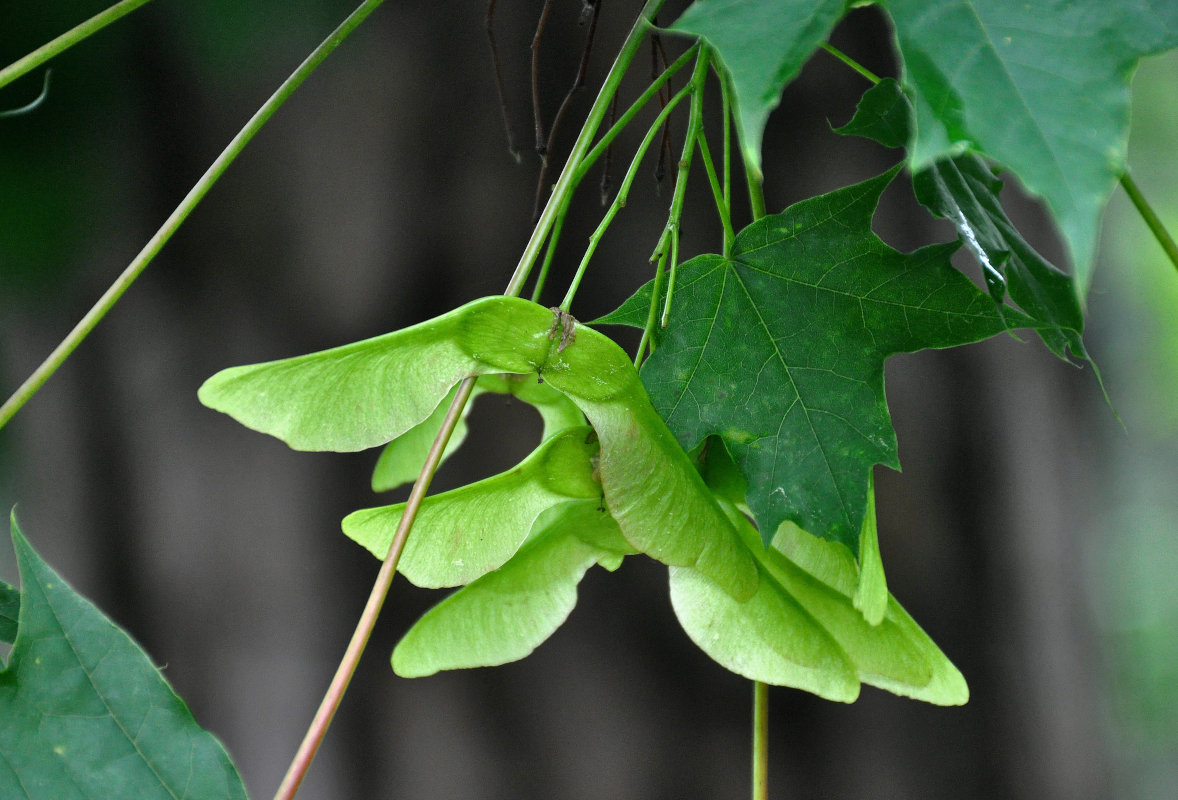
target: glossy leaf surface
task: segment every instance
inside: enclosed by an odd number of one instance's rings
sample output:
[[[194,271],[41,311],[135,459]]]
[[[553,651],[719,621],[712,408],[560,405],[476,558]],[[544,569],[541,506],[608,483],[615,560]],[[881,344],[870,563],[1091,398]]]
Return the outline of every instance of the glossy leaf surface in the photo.
[[[843,0],[697,0],[671,26],[670,31],[702,37],[716,52],[731,80],[741,145],[747,163],[760,170],[762,134],[769,114],[778,105],[783,87],[796,76],[815,48],[825,40],[845,9]]]
[[[993,299],[1001,307],[1008,295],[1028,315],[1045,324],[1037,331],[1049,348],[1063,359],[1069,352],[1080,357],[1087,357],[1082,340],[1083,316],[1072,278],[1047,261],[1027,243],[1003,211],[999,195],[1003,185],[983,159],[971,153],[939,159],[912,177],[917,199],[935,215],[950,220],[982,268],[983,277]],[[885,80],[865,93],[851,122],[836,131],[846,134],[864,136],[892,148],[906,145],[912,107],[895,81]]]
[[[750,596],[756,585],[756,568],[693,466],[653,407],[627,354],[604,335],[578,324],[563,350],[552,310],[516,298],[491,297],[477,300],[434,320],[355,344],[287,360],[225,370],[209,379],[199,393],[203,403],[302,449],[349,450],[386,443],[428,418],[453,385],[464,377],[494,373],[536,374],[572,400],[593,426],[601,442],[598,469],[606,504],[628,541],[638,550],[670,565],[696,566],[738,597]]]
[[[188,710],[139,646],[90,603],[77,594],[36,555],[13,521],[13,540],[21,576],[22,594],[19,628],[8,664],[0,677],[0,797],[16,800],[163,800],[221,800],[247,797],[243,784],[220,742],[199,727]]]
[[[842,545],[818,539],[786,523],[770,548],[762,548],[757,532],[733,509],[732,514],[749,549],[756,554],[762,574],[757,593],[746,603],[735,602],[699,573],[683,568],[671,570],[671,598],[677,616],[691,639],[721,665],[751,679],[803,689],[832,700],[851,702],[858,696],[860,681],[897,694],[943,705],[963,704],[969,692],[959,671],[889,595],[885,615],[877,626],[866,621],[851,599],[859,578],[854,559]]]
[[[754,223],[737,235],[730,257],[703,255],[680,266],[670,323],[641,372],[652,400],[685,449],[692,449],[710,434],[720,436],[749,482],[747,503],[766,537],[788,519],[821,536],[842,542],[856,554],[867,503],[868,471],[876,462],[898,468],[895,437],[884,396],[883,363],[890,354],[966,344],[1031,321],[1013,309],[999,315],[994,303],[948,262],[956,244],[932,246],[907,255],[889,248],[869,228],[880,194],[896,173],[894,169],[877,178],[806,201]],[[649,303],[651,283],[639,291]]]
[[[499,665],[524,658],[560,627],[576,604],[577,585],[592,564],[603,563],[614,569],[622,556],[635,552],[624,540],[614,520],[593,501],[579,501],[554,508],[537,527],[541,528],[506,564],[459,590],[425,614],[406,634],[394,650],[392,661],[394,672],[403,677],[420,677],[444,670]]]
[[[903,65],[903,80],[914,96],[914,123],[909,157],[915,171],[964,147],[989,156],[1011,169],[1031,192],[1046,199],[1071,251],[1081,295],[1089,284],[1100,216],[1125,163],[1129,121],[1129,82],[1139,57],[1178,45],[1178,4],[1081,0],[1032,4],[1019,0],[888,0],[883,4],[893,21]]]
[[[601,486],[594,478],[591,460],[597,452],[597,440],[589,427],[568,429],[544,443],[512,470],[476,483],[426,498],[398,563],[398,570],[415,585],[431,588],[462,586],[505,563],[514,555],[541,513],[553,506],[574,499],[601,499]],[[342,524],[343,532],[382,560],[387,553],[406,504],[359,510],[345,517]]]

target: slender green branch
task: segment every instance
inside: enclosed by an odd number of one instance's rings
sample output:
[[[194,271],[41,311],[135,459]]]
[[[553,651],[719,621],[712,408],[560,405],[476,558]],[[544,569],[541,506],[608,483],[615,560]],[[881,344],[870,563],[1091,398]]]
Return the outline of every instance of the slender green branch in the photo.
[[[723,247],[722,252],[725,256],[729,255],[735,235],[731,220],[731,214],[727,199],[719,183],[715,167],[709,150],[705,133],[701,128],[697,141],[716,205],[724,231]]]
[[[654,333],[658,318],[658,303],[668,252],[665,248],[655,256],[656,268],[652,286],[652,293],[648,315],[641,339],[637,349],[634,363],[636,367],[640,366],[644,356],[644,352],[648,347],[652,353],[655,348]]]
[[[679,225],[686,193],[688,175],[697,140],[701,135],[703,119],[702,104],[706,77],[711,58],[710,52],[702,47],[691,79],[692,99],[688,127],[678,168],[672,202],[664,237],[669,239],[671,247],[671,257],[666,296],[661,321],[663,327],[668,326],[678,264],[678,249]]]
[[[650,20],[663,4],[664,0],[648,0],[622,46],[590,111],[565,164],[508,284],[505,294],[517,297],[565,200],[579,182],[578,169],[596,132],[607,114],[612,98],[617,91],[626,70],[636,54],[651,24]]]
[[[877,84],[881,81],[880,77],[875,74],[844,53],[828,43],[822,43],[820,46],[827,52],[851,68],[872,83]]]
[[[566,294],[560,306],[566,312],[570,310],[571,304],[589,263],[604,233],[626,202],[640,164],[668,116],[693,89],[690,83],[674,95],[654,120],[643,139],[620,185],[618,192],[599,225],[590,237],[589,244]]]
[[[35,69],[62,52],[134,10],[145,4],[151,0],[122,0],[30,53],[0,71],[0,88]]]
[[[1134,206],[1172,264],[1178,269],[1178,247],[1162,222],[1143,195],[1127,170],[1121,175],[1120,183]]]
[[[539,303],[542,292],[547,279],[550,268],[568,210],[570,197],[567,197],[555,218],[542,264],[534,286],[531,301]]]
[[[384,0],[365,0],[304,60],[254,114],[191,189],[159,229],[94,305],[37,369],[0,408],[0,429],[4,426],[52,375],[101,320],[160,251],[171,237],[254,136],[304,81],[319,65]]]
[[[728,90],[728,86],[723,75],[718,75],[721,88],[723,144],[723,196],[725,207],[729,209],[730,216],[732,207],[731,186],[732,177],[731,160],[731,102]],[[723,254],[726,258],[731,251],[725,250]]]
[[[585,175],[618,135],[639,112],[657,93],[659,89],[693,57],[701,46],[697,43],[686,51],[662,72],[634,102],[584,158],[578,168],[578,180]]]
[[[312,722],[275,796],[275,800],[290,800],[296,793],[322,741],[359,662],[388,593],[401,554],[420,507],[452,433],[471,394],[476,378],[470,377],[461,382],[412,490],[388,551],[344,656]]]
[[[769,795],[768,768],[768,740],[769,736],[768,715],[768,685],[759,681],[754,681],[754,698],[752,744],[753,761],[752,766],[752,800],[768,800]]]

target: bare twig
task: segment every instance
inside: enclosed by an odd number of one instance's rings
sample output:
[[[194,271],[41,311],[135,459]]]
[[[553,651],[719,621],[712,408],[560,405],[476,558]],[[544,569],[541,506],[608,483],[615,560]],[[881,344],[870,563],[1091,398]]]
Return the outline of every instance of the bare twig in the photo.
[[[601,0],[594,0],[594,2],[586,3],[581,22],[585,21],[584,12],[589,14],[586,40],[576,77],[572,86],[566,94],[553,120],[552,126],[549,132],[546,150],[553,142],[562,120],[574,96],[584,87],[598,18]],[[548,178],[549,162],[546,156],[542,163],[536,190],[533,213],[533,223],[538,220],[543,198],[544,190]]]
[[[507,105],[500,61],[493,31],[493,22],[496,0],[489,0],[486,16],[486,34],[491,53],[498,96],[508,142],[509,152],[518,164],[521,160],[521,154],[510,118]]]
[[[544,133],[541,115],[539,89],[539,65],[538,61],[539,47],[542,36],[552,4],[552,0],[545,0],[531,46],[531,81],[533,112],[535,135],[535,148],[542,161],[546,163],[547,147],[547,140]]]

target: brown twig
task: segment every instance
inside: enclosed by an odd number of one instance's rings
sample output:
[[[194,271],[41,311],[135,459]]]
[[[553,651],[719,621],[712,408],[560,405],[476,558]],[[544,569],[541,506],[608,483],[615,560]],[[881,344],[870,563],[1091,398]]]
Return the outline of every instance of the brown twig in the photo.
[[[539,88],[539,64],[538,59],[540,42],[552,4],[552,0],[545,0],[531,46],[531,80],[533,112],[535,135],[535,149],[544,164],[547,160],[547,140],[544,133],[541,115]]]
[[[508,142],[509,152],[518,164],[521,160],[521,152],[516,139],[508,110],[502,73],[501,66],[493,31],[493,22],[496,0],[489,0],[485,22],[487,38],[491,53],[498,96]]]
[[[585,10],[588,14],[588,28],[585,44],[574,83],[565,96],[553,120],[545,150],[552,144],[562,120],[576,93],[584,87],[598,18],[601,0],[586,3]],[[544,188],[548,178],[549,162],[546,156],[542,162],[534,200],[533,223],[538,220],[543,198]],[[586,21],[585,12],[582,13],[582,24]]]

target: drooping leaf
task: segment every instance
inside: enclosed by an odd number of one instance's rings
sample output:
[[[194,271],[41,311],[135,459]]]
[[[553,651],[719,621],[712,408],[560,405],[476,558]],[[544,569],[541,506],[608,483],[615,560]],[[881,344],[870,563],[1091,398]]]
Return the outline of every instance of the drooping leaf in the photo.
[[[956,244],[931,246],[907,255],[889,248],[869,228],[880,193],[896,173],[895,168],[880,177],[803,202],[754,223],[737,235],[730,257],[703,255],[680,266],[670,323],[641,372],[651,400],[687,450],[711,434],[721,437],[749,482],[748,504],[766,537],[788,518],[820,536],[842,542],[857,554],[866,505],[869,470],[876,462],[898,468],[895,437],[888,415],[883,385],[883,362],[890,354],[976,342],[1013,326],[1033,326],[1033,322],[1012,308],[1000,316],[993,302],[948,262]],[[639,291],[649,299],[651,283]]]
[[[981,157],[970,153],[938,159],[912,176],[917,199],[935,215],[951,221],[982,268],[983,277],[993,299],[1001,306],[1008,295],[1030,317],[1047,324],[1037,331],[1055,355],[1066,359],[1069,351],[1080,358],[1087,358],[1081,338],[1083,315],[1072,278],[1047,261],[1026,242],[1003,211],[999,195],[1003,184]],[[866,91],[851,121],[836,132],[864,136],[892,148],[906,145],[912,107],[896,82],[888,79]]]
[[[355,344],[285,360],[223,370],[201,386],[200,400],[254,429],[272,434],[298,449],[352,450],[386,443],[428,418],[454,384],[465,377],[494,373],[537,374],[573,401],[593,426],[601,442],[598,469],[607,506],[628,541],[638,550],[670,565],[696,566],[738,597],[747,597],[755,590],[756,568],[689,460],[650,403],[636,371],[624,351],[604,335],[578,324],[562,334],[562,322],[548,309],[518,298],[492,297],[479,299],[434,320]]]
[[[914,99],[914,126],[909,158],[915,172],[964,147],[989,156],[1013,171],[1030,191],[1046,200],[1057,220],[1075,265],[1076,283],[1082,298],[1089,284],[1101,212],[1124,167],[1129,123],[1129,81],[1140,57],[1178,45],[1178,9],[1174,3],[1083,1],[1028,3],[1023,0],[887,0],[882,4],[892,18],[903,66],[903,78]]]
[[[750,679],[802,689],[832,700],[851,702],[858,696],[860,681],[900,695],[944,705],[964,704],[969,696],[963,676],[889,595],[885,616],[876,626],[866,621],[851,601],[859,573],[849,551],[837,543],[822,541],[786,523],[771,548],[763,548],[753,527],[733,508],[730,513],[762,572],[756,595],[744,604],[733,601],[705,577],[688,568],[671,569],[671,596],[676,615],[691,639],[721,665]]]
[[[595,562],[614,569],[624,555],[635,552],[622,537],[616,522],[593,501],[575,501],[556,508],[536,525],[540,529],[505,565],[477,579],[431,609],[405,635],[392,653],[393,670],[402,677],[421,677],[443,670],[499,665],[524,658],[549,637],[566,620],[576,602],[577,586],[585,573]]]
[[[542,439],[546,440],[564,428],[584,425],[584,418],[575,405],[559,392],[529,376],[492,374],[480,377],[443,453],[442,463],[462,445],[467,433],[466,419],[477,396],[484,393],[510,394],[531,405],[541,414],[544,426]],[[390,442],[380,454],[372,479],[373,491],[386,491],[414,481],[418,475],[449,408],[455,391],[451,391],[426,420]]]
[[[191,714],[138,645],[91,604],[76,593],[37,556],[12,519],[12,535],[21,577],[22,595],[19,628],[9,661],[0,678],[0,797],[18,800],[165,800],[221,800],[246,797],[244,785],[221,744],[195,722]]]
[[[731,81],[740,142],[746,163],[759,171],[761,164],[761,143],[768,114],[779,104],[782,88],[797,75],[810,55],[827,37],[844,12],[845,0],[696,0],[668,30],[675,32],[702,37],[715,51]]]
[[[20,593],[18,589],[4,582],[0,582],[0,642],[12,644],[17,633],[20,603]]]
[[[397,569],[416,586],[432,588],[462,586],[504,564],[516,553],[538,517],[547,509],[572,499],[601,499],[601,485],[593,477],[592,459],[597,451],[597,440],[590,427],[570,428],[539,446],[528,458],[507,472],[461,488],[425,498]],[[346,516],[342,523],[343,532],[382,560],[386,555],[406,505],[402,504],[361,510]]]

